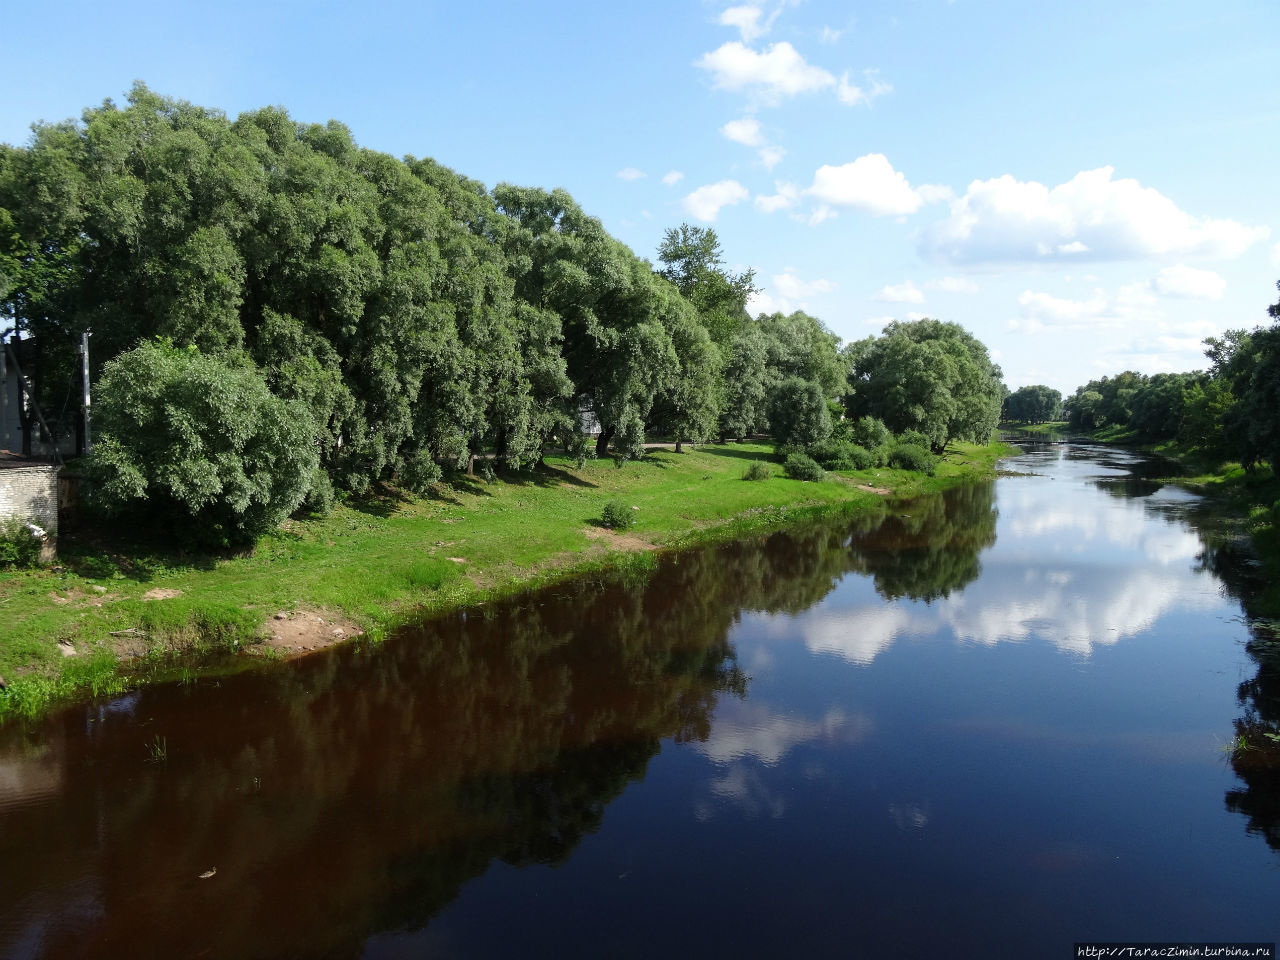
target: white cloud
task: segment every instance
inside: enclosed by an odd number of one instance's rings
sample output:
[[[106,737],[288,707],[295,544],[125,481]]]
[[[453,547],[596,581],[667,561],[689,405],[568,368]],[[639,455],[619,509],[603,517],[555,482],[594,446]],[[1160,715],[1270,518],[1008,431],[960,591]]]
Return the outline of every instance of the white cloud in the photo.
[[[824,165],[816,171],[812,185],[806,192],[826,205],[847,206],[877,215],[901,215],[914,213],[924,202],[902,173],[895,170],[883,154],[869,154],[840,166]]]
[[[811,213],[806,222],[811,226],[815,226],[829,219],[835,218],[837,214],[833,208],[826,204],[819,204]]]
[[[622,180],[633,181],[645,178],[646,174],[642,171],[633,167],[627,167],[617,172],[616,176]]]
[[[770,45],[761,53],[736,41],[725,44],[697,60],[694,65],[712,73],[714,87],[731,91],[756,90],[770,101],[835,85],[835,78],[827,71],[807,63],[791,44],[784,41]]]
[[[749,190],[735,180],[724,180],[716,183],[702,186],[683,198],[682,205],[685,212],[700,220],[708,222],[714,221],[723,207],[735,205],[750,198]]]
[[[684,173],[678,170],[671,170],[660,179],[662,179],[662,183],[668,186],[672,186],[684,178]]]
[[[979,292],[979,285],[969,278],[951,277],[949,276],[930,281],[925,286],[949,293],[956,293],[973,294]]]
[[[1220,275],[1213,271],[1195,268],[1181,264],[1163,269],[1153,282],[1156,290],[1163,295],[1182,298],[1208,300],[1220,300],[1225,292],[1226,282]]]
[[[1133,179],[1113,179],[1114,168],[1108,166],[1078,173],[1072,180],[1051,188],[1035,181],[1021,182],[1009,175],[970,184],[965,195],[951,204],[950,216],[929,226],[920,236],[920,252],[938,261],[957,263],[1049,262],[1061,259],[1116,260],[1163,256],[1199,256],[1230,259],[1270,234],[1266,227],[1249,227],[1231,220],[1194,217],[1178,208],[1172,200]]]
[[[765,142],[759,122],[753,116],[747,116],[740,119],[731,121],[720,128],[720,132],[729,140],[751,147],[760,146]]]
[[[762,8],[754,5],[741,5],[728,8],[722,12],[718,22],[722,25],[738,28],[743,41],[749,42],[758,37],[767,33],[771,28],[777,13],[764,20]]]
[[[834,292],[836,288],[835,284],[825,279],[819,279],[811,281],[802,281],[797,275],[794,267],[785,267],[783,273],[777,275],[773,275],[772,280],[775,288],[781,296],[790,300],[803,300],[814,295]]]
[[[864,76],[867,84],[865,88],[850,83],[848,70],[843,74],[839,81],[837,88],[837,96],[841,103],[850,106],[862,104],[870,105],[873,100],[882,95],[891,92],[893,88],[890,84],[881,81],[878,77],[878,70],[870,69],[864,71]]]
[[[762,148],[757,152],[762,164],[770,171],[786,156],[786,151],[783,147],[775,145],[770,145]]]
[[[823,278],[807,281],[800,279],[794,267],[787,266],[782,273],[773,275],[768,289],[757,290],[748,301],[747,308],[751,315],[780,312],[786,314],[808,307],[807,300],[812,296],[835,292],[837,285]]]
[[[1034,333],[1049,328],[1080,330],[1090,328],[1131,328],[1154,329],[1163,321],[1163,316],[1155,307],[1156,301],[1148,281],[1138,281],[1120,287],[1114,297],[1099,288],[1087,299],[1060,298],[1044,292],[1025,291],[1018,297],[1022,316],[1011,324],[1012,328]]]
[[[1088,300],[1075,300],[1056,297],[1047,293],[1027,290],[1020,295],[1018,300],[1025,323],[1014,326],[1034,332],[1049,326],[1075,328],[1099,325],[1112,325],[1118,322],[1116,315],[1110,311],[1110,305],[1107,298],[1100,294]]]
[[[841,37],[844,31],[840,29],[836,29],[829,26],[824,26],[819,37],[820,43],[827,45],[835,44]]]
[[[800,198],[800,192],[796,186],[787,182],[776,181],[775,186],[777,193],[770,196],[758,194],[755,198],[754,203],[757,209],[766,213],[770,213],[795,206]]]
[[[909,280],[901,284],[884,286],[872,299],[884,302],[894,302],[920,304],[924,302],[924,294]]]

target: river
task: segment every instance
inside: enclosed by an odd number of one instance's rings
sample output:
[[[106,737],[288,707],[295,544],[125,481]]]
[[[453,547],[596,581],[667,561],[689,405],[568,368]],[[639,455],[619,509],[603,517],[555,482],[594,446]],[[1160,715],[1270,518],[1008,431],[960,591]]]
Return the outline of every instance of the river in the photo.
[[[1045,445],[1009,461],[999,480],[885,508],[883,513],[665,557],[654,572],[585,580],[419,625],[377,644],[347,646],[237,676],[160,686],[0,729],[0,957],[1067,957],[1079,941],[1275,941],[1280,924],[1280,833],[1274,772],[1232,762],[1232,744],[1265,699],[1238,597],[1248,589],[1249,564],[1197,497],[1143,478],[1145,463],[1128,453]]]

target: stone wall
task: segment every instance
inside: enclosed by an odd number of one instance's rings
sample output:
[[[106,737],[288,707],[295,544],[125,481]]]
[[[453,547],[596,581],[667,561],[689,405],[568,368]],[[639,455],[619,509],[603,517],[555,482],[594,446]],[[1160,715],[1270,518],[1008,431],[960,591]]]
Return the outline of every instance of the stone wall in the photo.
[[[0,521],[15,517],[25,522],[31,522],[43,528],[48,535],[43,553],[47,559],[51,558],[55,549],[58,526],[58,475],[60,468],[52,465],[30,465],[30,466],[0,468]]]

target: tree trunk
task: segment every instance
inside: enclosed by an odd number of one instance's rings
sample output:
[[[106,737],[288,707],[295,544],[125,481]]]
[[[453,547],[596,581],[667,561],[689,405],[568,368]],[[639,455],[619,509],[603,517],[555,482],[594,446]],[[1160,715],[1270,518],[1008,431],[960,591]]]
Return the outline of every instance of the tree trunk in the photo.
[[[682,453],[682,440],[678,437],[675,444],[675,453],[679,454]]]
[[[615,430],[612,426],[602,426],[601,432],[598,437],[596,444],[596,456],[602,458],[607,456],[609,444],[614,436]]]
[[[475,477],[474,466],[476,457],[474,453],[470,453],[468,459],[466,473],[467,477]]]

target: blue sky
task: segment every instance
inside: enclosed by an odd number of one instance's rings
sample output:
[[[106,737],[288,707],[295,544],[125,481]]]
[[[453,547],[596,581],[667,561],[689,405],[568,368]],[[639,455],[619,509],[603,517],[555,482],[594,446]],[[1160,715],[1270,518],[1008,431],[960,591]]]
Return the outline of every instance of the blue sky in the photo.
[[[300,121],[344,121],[362,145],[397,155],[431,156],[477,180],[563,187],[637,253],[652,258],[665,229],[686,221],[715,227],[730,265],[756,269],[763,309],[807,309],[847,340],[877,333],[887,319],[931,316],[962,323],[989,345],[1013,387],[1042,381],[1067,392],[1092,377],[1131,368],[1149,373],[1200,368],[1202,337],[1264,322],[1280,273],[1280,202],[1273,182],[1280,137],[1280,5],[1271,0],[1029,3],[928,0],[646,3],[366,3],[70,3],[53,0],[6,10],[8,90],[0,106],[0,141],[25,143],[33,120],[61,120],[143,81],[158,92],[235,113],[269,104],[283,105]]]

